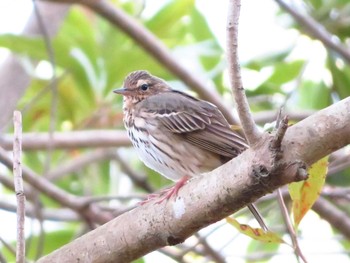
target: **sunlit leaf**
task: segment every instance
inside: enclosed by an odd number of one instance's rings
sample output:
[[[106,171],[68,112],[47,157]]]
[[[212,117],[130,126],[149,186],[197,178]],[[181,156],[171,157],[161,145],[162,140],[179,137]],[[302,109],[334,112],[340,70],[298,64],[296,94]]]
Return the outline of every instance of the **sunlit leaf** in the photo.
[[[293,210],[294,222],[297,227],[300,222],[305,215],[310,209],[319,196],[322,188],[324,184],[328,168],[328,157],[324,157],[324,158],[313,164],[308,170],[309,174],[309,178],[304,181],[291,183],[288,187],[291,198],[293,201]]]
[[[226,217],[226,221],[233,226],[240,232],[256,240],[263,242],[272,243],[270,242],[279,243],[285,243],[276,233],[269,231],[265,232],[263,229],[250,227],[250,226],[245,224],[241,224],[235,219],[231,217]]]
[[[321,109],[326,107],[330,105],[331,99],[331,92],[329,88],[322,82],[316,83],[317,82],[305,81],[300,85],[299,85],[297,93],[297,103],[300,108],[305,109]]]
[[[272,83],[276,85],[281,85],[297,78],[301,71],[305,63],[306,62],[299,60],[298,60],[290,62],[286,63],[287,62],[276,63],[274,66],[274,71],[272,75],[268,78],[267,82]]]
[[[160,38],[164,38],[170,35],[177,35],[178,38],[177,43],[181,39],[181,35],[185,35],[186,31],[182,31],[183,27],[180,25],[184,22],[180,19],[188,14],[190,10],[194,7],[194,0],[180,0],[176,1],[171,1],[167,4],[160,10],[149,20],[145,23],[148,28]]]

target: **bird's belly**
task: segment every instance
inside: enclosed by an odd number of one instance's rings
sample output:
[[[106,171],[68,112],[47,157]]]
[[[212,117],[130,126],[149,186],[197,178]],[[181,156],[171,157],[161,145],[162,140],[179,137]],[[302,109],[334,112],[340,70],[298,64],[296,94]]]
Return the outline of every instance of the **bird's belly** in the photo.
[[[207,151],[205,151],[186,142],[173,134],[166,136],[166,134],[161,134],[155,131],[151,133],[140,132],[140,131],[134,129],[130,129],[128,134],[139,157],[145,165],[161,174],[171,180],[176,181],[184,176],[188,176],[192,177],[203,172],[209,171],[221,165],[221,161],[219,157]]]

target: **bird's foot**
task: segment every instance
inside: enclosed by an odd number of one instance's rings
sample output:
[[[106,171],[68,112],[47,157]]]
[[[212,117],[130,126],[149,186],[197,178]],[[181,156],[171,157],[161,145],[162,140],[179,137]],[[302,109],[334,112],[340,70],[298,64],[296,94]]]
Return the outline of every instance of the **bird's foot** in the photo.
[[[143,205],[151,201],[153,201],[156,199],[161,198],[154,203],[159,204],[166,200],[169,200],[172,196],[176,197],[181,187],[185,185],[189,178],[188,176],[184,176],[173,186],[169,188],[165,189],[158,194],[151,194],[146,197],[148,198],[138,204]]]

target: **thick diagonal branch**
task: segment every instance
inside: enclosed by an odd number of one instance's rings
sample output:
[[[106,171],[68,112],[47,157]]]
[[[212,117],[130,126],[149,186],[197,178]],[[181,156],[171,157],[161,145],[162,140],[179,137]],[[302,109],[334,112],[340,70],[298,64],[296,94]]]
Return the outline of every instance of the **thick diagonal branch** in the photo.
[[[267,170],[274,168],[269,166],[272,157],[269,147],[272,138],[268,136],[266,142],[255,149],[249,149],[229,162],[204,176],[194,178],[180,190],[176,203],[172,200],[158,205],[150,203],[126,213],[70,243],[38,261],[39,262],[71,262],[79,260],[83,262],[129,262],[147,253],[163,246],[176,244],[184,240],[200,229],[229,215],[264,195],[290,182],[300,180],[298,172],[298,163],[311,164],[326,155],[350,143],[350,97],[311,116],[288,129],[281,145],[285,152],[280,162],[286,164],[264,178],[257,178],[255,172],[252,167],[263,167]]]

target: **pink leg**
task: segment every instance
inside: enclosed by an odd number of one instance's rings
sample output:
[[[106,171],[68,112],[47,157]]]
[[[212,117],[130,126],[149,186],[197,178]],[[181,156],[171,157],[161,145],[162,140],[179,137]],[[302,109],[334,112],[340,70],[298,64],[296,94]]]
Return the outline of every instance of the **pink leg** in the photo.
[[[173,186],[162,191],[161,192],[160,194],[152,194],[148,195],[146,200],[139,202],[139,205],[143,205],[157,198],[159,198],[161,199],[157,201],[156,204],[159,204],[166,200],[168,200],[172,197],[174,196],[176,197],[180,188],[185,185],[189,178],[189,176],[184,176]]]
[[[180,188],[185,185],[189,178],[189,176],[184,176],[173,186],[161,192],[161,196],[165,194],[165,196],[161,198],[161,199],[156,202],[156,204],[160,204],[161,203],[165,200],[169,200],[172,196],[176,197]]]

